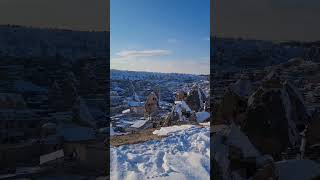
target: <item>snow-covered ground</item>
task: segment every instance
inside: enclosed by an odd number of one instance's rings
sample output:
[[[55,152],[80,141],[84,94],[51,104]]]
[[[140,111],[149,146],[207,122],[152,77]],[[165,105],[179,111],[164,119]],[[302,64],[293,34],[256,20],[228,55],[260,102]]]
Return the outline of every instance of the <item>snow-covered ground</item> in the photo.
[[[125,145],[118,147],[111,147],[111,179],[128,179],[132,180],[137,179],[175,179],[173,180],[186,179],[194,180],[210,179],[210,125],[206,123],[207,127],[199,127],[191,125],[180,127],[176,126],[164,128],[161,128],[161,135],[166,135],[168,136],[159,141],[154,140],[132,145]],[[158,132],[154,132],[156,135]]]

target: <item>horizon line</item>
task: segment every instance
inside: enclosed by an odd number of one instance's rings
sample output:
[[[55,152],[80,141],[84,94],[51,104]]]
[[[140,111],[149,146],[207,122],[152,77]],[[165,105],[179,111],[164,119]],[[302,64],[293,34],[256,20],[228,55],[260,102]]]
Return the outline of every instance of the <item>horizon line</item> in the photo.
[[[80,29],[75,29],[64,27],[58,27],[42,26],[27,25],[15,24],[6,24],[2,23],[4,24],[0,24],[0,28],[2,25],[2,27],[6,26],[8,27],[25,28],[35,29],[42,30],[52,30],[69,31],[86,32],[110,32],[110,30],[98,30],[92,29],[88,30]]]
[[[118,69],[110,68],[110,72],[111,70],[122,71],[136,72],[140,72],[153,73],[169,74],[177,74],[190,75],[205,76],[211,75],[209,74],[211,73],[207,74],[201,74],[189,73],[173,72],[167,72],[151,71],[146,71],[132,70],[128,70]]]

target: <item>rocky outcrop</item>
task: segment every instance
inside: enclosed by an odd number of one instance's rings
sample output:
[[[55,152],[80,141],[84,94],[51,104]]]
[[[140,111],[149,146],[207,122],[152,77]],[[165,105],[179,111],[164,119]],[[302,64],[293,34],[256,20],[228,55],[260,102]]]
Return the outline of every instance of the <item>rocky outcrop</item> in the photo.
[[[263,88],[269,89],[274,88],[281,88],[282,86],[280,76],[279,76],[277,71],[273,70],[262,80],[263,85],[262,83]]]
[[[162,127],[171,126],[176,124],[177,121],[178,123],[179,117],[178,113],[176,113],[173,111],[169,113],[165,116],[165,118],[160,122],[160,126]]]
[[[285,81],[283,85],[283,92],[285,95],[286,93],[289,100],[290,98],[290,102],[287,102],[290,104],[287,104],[287,118],[293,119],[292,120],[296,125],[298,127],[299,131],[303,130],[306,124],[308,124],[311,120],[310,116],[307,111],[306,107],[304,103],[304,100],[302,96],[298,90],[294,87],[292,83],[288,81]]]
[[[289,129],[289,125],[288,121],[286,117],[286,111],[282,101],[280,89],[276,91],[267,91],[263,89],[258,89],[252,96],[250,100],[251,103],[249,104],[245,121],[244,130],[249,137],[253,144],[263,153],[269,153],[273,155],[279,154],[285,150],[289,145],[294,145],[289,143],[289,133],[292,133],[294,138],[295,144],[299,142],[297,129],[293,128],[292,132]]]
[[[69,72],[71,73],[68,73],[67,78],[64,79],[61,83],[61,89],[63,96],[64,104],[66,107],[67,108],[71,108],[72,106],[75,102],[78,96],[78,83],[73,73]]]
[[[161,124],[164,126],[168,126],[180,124],[189,123],[197,123],[199,118],[200,119],[202,123],[203,121],[208,120],[208,119],[210,116],[208,112],[196,112],[192,111],[185,101],[175,101],[175,103],[172,108],[172,111],[166,115],[166,116],[162,122]],[[200,116],[202,117],[197,117]]]
[[[307,143],[310,145],[312,145],[320,143],[320,112],[314,112],[312,120],[308,126],[307,131]]]
[[[264,78],[260,87],[253,93],[242,93],[241,88],[234,84],[229,88],[227,88],[220,104],[218,104],[214,115],[213,124],[227,124],[229,125],[233,123],[241,127],[252,143],[260,152],[274,156],[272,157],[280,158],[281,153],[285,151],[289,147],[298,147],[301,142],[301,138],[299,134],[310,121],[310,117],[307,111],[302,97],[298,90],[288,81],[282,82],[276,71],[273,71]],[[239,80],[237,85],[241,83]]]
[[[261,178],[263,179],[276,178],[276,173],[273,167],[273,159],[269,156],[261,154],[254,146],[246,135],[234,124],[232,124],[226,128],[222,128],[215,133],[212,138],[214,143],[212,148],[213,154],[213,172],[214,176],[218,179],[251,179],[249,178],[257,179]]]
[[[78,88],[78,83],[73,73],[68,73],[66,78],[62,80],[54,82],[49,90],[49,103],[54,109],[61,110],[67,110],[71,108],[75,102],[77,97],[78,97],[78,93],[77,86]]]
[[[72,109],[73,117],[73,121],[81,125],[93,127],[95,127],[95,121],[93,116],[89,110],[87,105],[85,101],[82,97],[78,97],[76,100],[74,105]]]
[[[144,106],[145,111],[144,115],[146,116],[144,117],[151,117],[157,113],[159,106],[158,102],[158,98],[154,92],[152,92],[147,98],[147,99]]]
[[[53,82],[53,83],[49,89],[48,93],[48,97],[49,105],[51,108],[59,110],[63,109],[63,97],[61,88],[57,81]]]
[[[247,97],[253,93],[253,86],[251,82],[247,77],[243,76],[233,84],[232,85],[231,87],[232,89],[238,96],[243,97]]]
[[[199,111],[204,108],[204,104],[206,101],[206,97],[203,91],[196,85],[194,85],[191,90],[188,94],[187,99],[186,97],[186,102],[190,108],[194,111]]]
[[[79,83],[79,92],[82,94],[88,94],[97,92],[98,88],[99,90],[99,85],[97,81],[97,78],[94,72],[95,71],[93,67],[87,62],[83,64],[84,65],[80,68]]]
[[[229,124],[233,122],[239,125],[243,124],[244,119],[243,118],[244,115],[247,107],[247,103],[246,99],[241,97],[236,93],[234,92],[232,88],[228,88],[230,89],[227,89],[224,95],[221,103],[217,105],[217,106],[213,121],[214,124]]]
[[[178,91],[176,94],[175,101],[185,101],[188,95],[187,92],[186,92],[182,90]]]
[[[280,79],[275,72],[271,72],[264,81],[262,86],[255,92],[250,97],[248,101],[248,106],[245,119],[245,123],[243,127],[244,130],[253,144],[263,153],[271,154],[275,157],[279,157],[281,153],[289,147],[294,147],[300,144],[299,128],[303,129],[309,120],[309,115],[308,115],[301,96],[297,90],[288,82],[281,83]]]

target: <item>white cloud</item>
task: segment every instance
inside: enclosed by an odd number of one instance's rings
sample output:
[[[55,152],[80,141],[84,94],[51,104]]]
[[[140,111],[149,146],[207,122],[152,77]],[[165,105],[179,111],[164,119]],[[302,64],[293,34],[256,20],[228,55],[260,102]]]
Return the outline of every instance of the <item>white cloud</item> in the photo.
[[[139,71],[162,72],[166,72],[170,73],[174,72],[177,73],[200,74],[210,74],[210,60],[209,56],[201,57],[194,59],[193,58],[189,59],[172,59],[169,57],[159,59],[155,57],[161,56],[168,55],[172,54],[172,51],[168,50],[160,49],[156,49],[148,50],[129,50],[121,51],[111,56],[111,60],[110,65],[111,69],[113,69]]]
[[[172,54],[172,52],[168,50],[156,49],[154,50],[125,50],[117,53],[118,58],[124,59],[128,59],[136,57],[144,57],[161,56],[168,55]]]
[[[210,72],[210,62],[199,59],[200,60],[161,60],[163,61],[148,59],[133,59],[128,63],[123,63],[128,61],[111,61],[111,69],[127,70],[138,71],[161,72],[172,73],[178,73],[199,74],[209,74]]]

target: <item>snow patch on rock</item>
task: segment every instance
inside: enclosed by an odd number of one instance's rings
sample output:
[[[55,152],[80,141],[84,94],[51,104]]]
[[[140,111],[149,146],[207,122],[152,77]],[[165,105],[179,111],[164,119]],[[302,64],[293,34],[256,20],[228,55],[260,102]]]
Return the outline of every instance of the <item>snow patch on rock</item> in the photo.
[[[210,119],[210,113],[209,113],[205,111],[201,112],[197,112],[196,114],[197,122],[201,123],[208,119],[209,117]]]
[[[130,127],[137,128],[139,128],[143,126],[147,121],[148,120],[138,120],[134,122],[135,123],[130,126]]]
[[[175,126],[165,127],[161,127],[161,129],[160,130],[156,130],[152,133],[160,136],[164,136],[170,134],[168,133],[172,133],[187,129],[191,128],[192,127],[196,127],[193,125],[181,125],[179,126]]]

